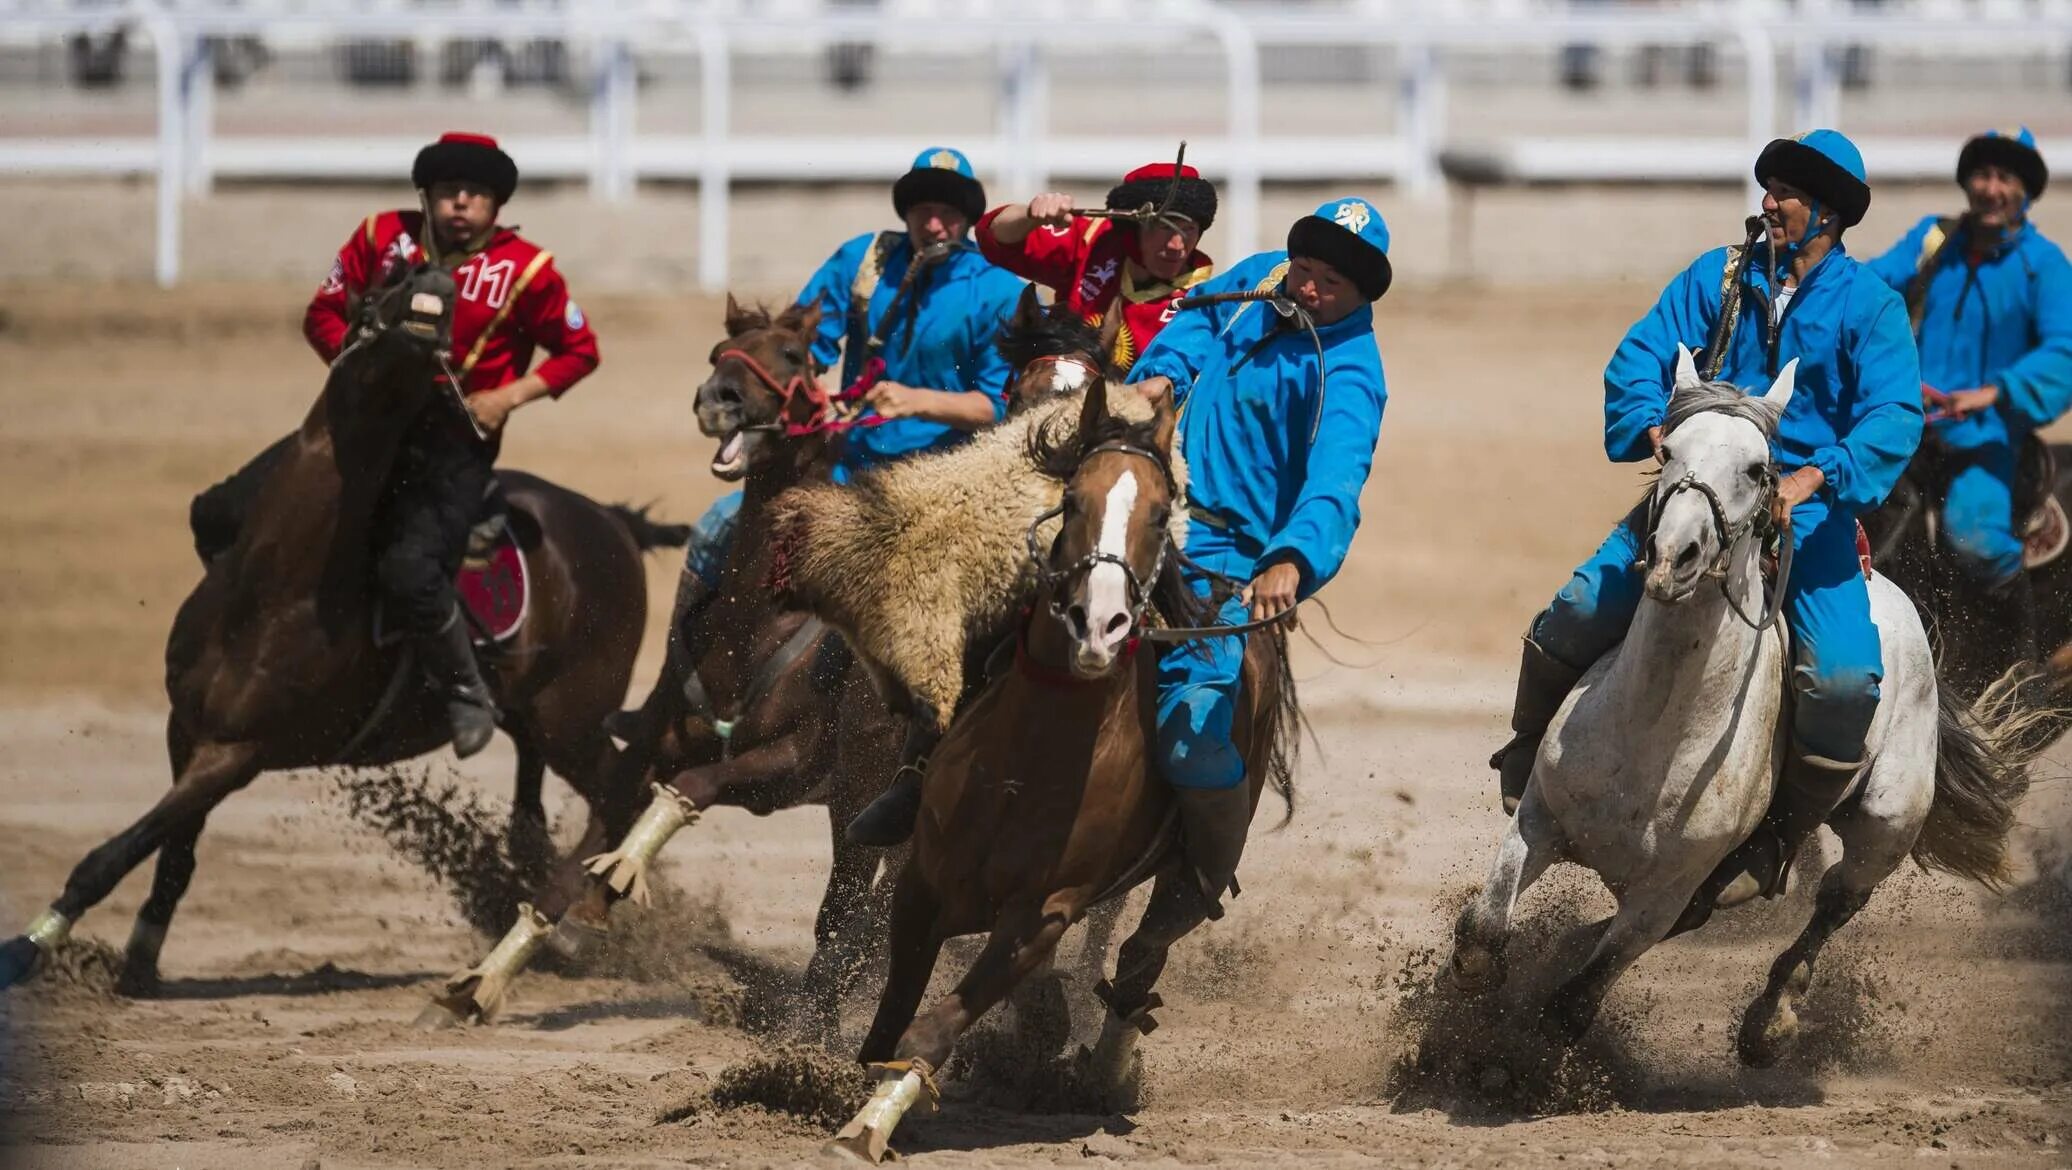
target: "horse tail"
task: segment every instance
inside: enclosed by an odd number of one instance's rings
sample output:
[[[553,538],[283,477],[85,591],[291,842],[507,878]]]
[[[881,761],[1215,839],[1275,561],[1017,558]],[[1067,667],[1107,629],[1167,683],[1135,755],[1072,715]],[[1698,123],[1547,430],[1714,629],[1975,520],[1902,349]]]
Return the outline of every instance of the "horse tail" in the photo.
[[[1939,730],[1933,802],[1925,824],[1911,852],[1918,865],[1969,878],[1997,891],[2011,882],[2006,840],[2016,821],[2016,806],[2029,788],[2028,765],[2050,740],[2038,735],[2040,725],[2063,719],[2063,712],[2025,702],[2023,695],[2033,671],[2018,668],[1996,682],[1968,709],[1950,686],[1939,686]]]
[[[637,507],[624,504],[606,504],[606,510],[624,527],[635,542],[637,548],[643,553],[658,549],[683,547],[688,544],[692,531],[691,525],[661,523],[652,519],[650,513],[655,505],[651,503]]]

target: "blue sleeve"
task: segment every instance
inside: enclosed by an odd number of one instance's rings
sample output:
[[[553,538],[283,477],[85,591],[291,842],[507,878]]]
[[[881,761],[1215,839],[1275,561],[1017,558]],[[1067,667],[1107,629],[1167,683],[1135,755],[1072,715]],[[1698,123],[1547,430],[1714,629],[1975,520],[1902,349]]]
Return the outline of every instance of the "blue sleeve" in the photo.
[[[2032,282],[2035,347],[1999,373],[1996,383],[2003,391],[2004,407],[2033,428],[2045,427],[2072,408],[2072,266],[2063,253],[2051,247],[2038,266]]]
[[[982,279],[968,323],[974,367],[968,371],[964,390],[985,393],[993,403],[995,422],[1006,418],[1007,390],[1013,372],[995,343],[1001,326],[1013,313],[1024,282],[1004,270],[995,270]]]
[[[1846,511],[1857,515],[1879,506],[1895,486],[1919,446],[1924,424],[1919,388],[1921,384],[1917,351],[1904,303],[1899,296],[1878,285],[1861,290],[1877,294],[1879,304],[1865,326],[1849,339],[1849,361],[1856,374],[1856,408],[1848,430],[1836,445],[1814,451],[1808,463],[1821,469],[1826,481],[1823,489]]]
[[[1938,222],[1937,217],[1929,216],[1921,221],[1886,252],[1869,261],[1867,265],[1876,276],[1895,291],[1904,295],[1918,270],[1922,244],[1927,234]]]
[[[832,369],[837,365],[843,340],[847,330],[851,295],[857,273],[876,238],[876,233],[868,233],[846,242],[819,268],[798,295],[796,303],[803,304],[818,301],[823,309],[813,350],[814,359],[823,367]]]
[[[1286,522],[1268,544],[1259,561],[1263,565],[1282,558],[1295,564],[1301,576],[1297,595],[1306,599],[1332,579],[1342,566],[1360,519],[1359,498],[1371,468],[1387,395],[1379,354],[1370,334],[1359,342],[1364,360],[1334,367],[1299,496]]]
[[[1676,347],[1680,343],[1696,350],[1711,339],[1712,324],[1719,314],[1719,281],[1726,271],[1727,249],[1716,248],[1695,260],[1669,283],[1646,316],[1634,322],[1604,368],[1604,452],[1615,463],[1632,463],[1655,456],[1654,444],[1648,442],[1648,427],[1659,427],[1669,411],[1669,388],[1676,369]]]

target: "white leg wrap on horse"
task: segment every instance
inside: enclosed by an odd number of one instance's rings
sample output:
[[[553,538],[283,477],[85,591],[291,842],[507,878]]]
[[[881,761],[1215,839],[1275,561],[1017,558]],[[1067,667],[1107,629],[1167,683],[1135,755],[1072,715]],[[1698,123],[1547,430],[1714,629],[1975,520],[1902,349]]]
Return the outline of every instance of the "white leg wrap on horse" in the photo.
[[[890,1137],[900,1121],[916,1103],[925,1101],[929,1114],[936,1110],[940,1098],[926,1061],[916,1060],[871,1065],[878,1079],[873,1095],[852,1121],[837,1134],[836,1142],[864,1155],[874,1163],[883,1161]]]
[[[585,860],[588,873],[602,878],[613,891],[644,906],[651,900],[645,874],[653,859],[674,833],[697,819],[698,810],[692,802],[673,789],[655,783],[655,799],[614,850]]]
[[[447,990],[450,996],[468,998],[483,1019],[491,1018],[501,1005],[513,979],[522,972],[551,932],[552,924],[528,903],[520,903],[518,920],[483,961],[449,980]]]
[[[68,939],[72,922],[54,909],[46,909],[33,920],[23,934],[42,952],[48,952]]]

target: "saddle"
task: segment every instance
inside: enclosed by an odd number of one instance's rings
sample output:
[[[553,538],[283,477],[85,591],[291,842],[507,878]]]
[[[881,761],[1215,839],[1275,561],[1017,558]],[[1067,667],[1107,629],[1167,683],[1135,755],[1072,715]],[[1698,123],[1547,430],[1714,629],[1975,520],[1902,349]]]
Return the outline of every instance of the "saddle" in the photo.
[[[2017,473],[2014,497],[2018,532],[2024,544],[2024,568],[2033,571],[2058,559],[2072,542],[2072,522],[2055,493],[2058,471],[2054,447],[2031,433],[2025,440],[2017,458]]]
[[[454,583],[465,616],[471,626],[472,640],[478,649],[495,647],[515,636],[529,612],[530,580],[527,562],[514,529],[512,513],[499,488],[493,485],[483,501],[480,515],[470,530],[463,558]],[[386,626],[383,601],[376,599],[373,636],[377,645],[386,646],[401,640],[403,634]]]

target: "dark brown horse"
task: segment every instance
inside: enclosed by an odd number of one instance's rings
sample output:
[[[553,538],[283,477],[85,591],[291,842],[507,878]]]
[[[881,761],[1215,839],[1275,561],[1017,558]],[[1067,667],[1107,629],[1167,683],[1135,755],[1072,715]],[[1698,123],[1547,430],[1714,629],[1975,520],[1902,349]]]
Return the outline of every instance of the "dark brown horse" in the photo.
[[[1179,866],[1173,805],[1155,760],[1155,656],[1134,647],[1112,654],[1076,623],[1098,563],[1123,565],[1140,619],[1151,604],[1171,623],[1194,627],[1214,612],[1188,589],[1167,525],[1177,494],[1171,462],[1175,415],[1167,399],[1148,423],[1128,424],[1109,414],[1105,384],[1088,392],[1075,437],[1060,442],[1038,433],[1031,458],[1066,481],[1064,520],[1039,575],[1044,581],[1011,669],[997,677],[957,719],[931,758],[916,839],[893,895],[889,979],[860,1058],[878,1069],[879,1083],[871,1101],[836,1141],[834,1149],[878,1161],[901,1115],[925,1093],[961,1033],[1049,959],[1062,934],[1094,905],[1156,877],[1145,917],[1121,949],[1114,983],[1099,990],[1108,1007],[1100,1040],[1086,1067],[1095,1088],[1114,1098],[1131,1093],[1136,1036],[1153,1027],[1154,987],[1172,943],[1203,921],[1210,906]],[[1273,632],[1249,638],[1234,731],[1257,799],[1268,782],[1292,800],[1290,756],[1296,714],[1282,636]],[[990,931],[984,950],[953,992],[915,1018],[941,948],[948,936]],[[1127,501],[1127,517],[1104,514],[1117,499]],[[1110,491],[1123,476],[1134,476],[1134,491]],[[1103,537],[1125,532],[1119,554]]]
[[[797,1031],[819,1040],[833,1037],[839,997],[860,971],[879,932],[872,925],[871,881],[884,851],[849,844],[839,830],[891,779],[901,732],[839,634],[802,611],[784,609],[774,586],[783,553],[766,515],[771,500],[794,485],[831,481],[838,418],[815,386],[811,349],[820,308],[794,307],[777,316],[741,308],[729,299],[724,340],[712,351],[713,373],[696,393],[700,428],[721,443],[714,473],[744,481],[741,509],[716,594],[696,611],[678,614],[662,676],[640,709],[613,722],[627,742],[620,765],[623,786],[654,799],[645,815],[573,885],[559,883],[542,899],[536,921],[522,921],[485,963],[457,977],[419,1019],[429,1025],[491,1016],[527,958],[551,937],[562,950],[578,950],[603,930],[611,903],[644,890],[646,869],[669,836],[714,806],[742,807],[760,815],[813,802],[828,807],[833,864],[815,924],[816,948],[807,972]]]
[[[1876,571],[1888,574],[1918,604],[1938,643],[1938,678],[1966,703],[1974,702],[1995,682],[2022,664],[2022,637],[2016,614],[1960,569],[1942,540],[1941,510],[1952,471],[1950,453],[1931,430],[1887,503],[1864,518]],[[2036,646],[2042,657],[2048,687],[2017,686],[2013,693],[2026,705],[2055,712],[2036,721],[2023,738],[2040,750],[2072,724],[2064,701],[2072,692],[2072,551],[2029,569],[2034,596]],[[2054,498],[2058,506],[2072,514],[2072,445],[2053,445],[2046,453],[2040,440],[2030,440],[2035,446],[2023,453],[2015,496],[2019,522]]]
[[[18,980],[136,865],[157,852],[158,870],[129,942],[122,983],[132,993],[151,991],[169,922],[194,870],[196,842],[212,809],[265,771],[323,765],[381,765],[437,750],[449,737],[443,703],[415,680],[406,648],[377,646],[372,631],[371,525],[399,443],[420,410],[459,408],[435,399],[438,355],[448,345],[454,285],[443,270],[402,273],[363,304],[356,340],[331,368],[323,390],[283,458],[271,470],[233,545],[215,560],[178,612],[167,642],[168,746],[173,789],[136,823],[94,850],[74,869],[60,897],[26,934],[0,946],[0,987]],[[483,662],[507,730],[520,745],[520,806],[536,805],[542,764],[566,778],[591,805],[590,841],[602,841],[613,747],[601,726],[625,694],[644,622],[646,595],[637,518],[531,476],[505,471],[500,476],[535,589],[528,616],[516,635]]]

